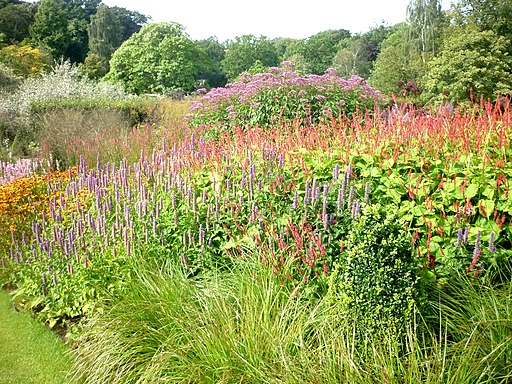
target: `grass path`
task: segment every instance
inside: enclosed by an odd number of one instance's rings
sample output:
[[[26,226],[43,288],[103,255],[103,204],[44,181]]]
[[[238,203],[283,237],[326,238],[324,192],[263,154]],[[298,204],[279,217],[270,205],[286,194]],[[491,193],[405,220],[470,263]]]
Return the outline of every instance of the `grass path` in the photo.
[[[28,313],[18,312],[12,307],[9,295],[0,289],[0,384],[67,384],[66,373],[71,368],[71,358],[68,348],[55,334],[42,324],[33,319]]]

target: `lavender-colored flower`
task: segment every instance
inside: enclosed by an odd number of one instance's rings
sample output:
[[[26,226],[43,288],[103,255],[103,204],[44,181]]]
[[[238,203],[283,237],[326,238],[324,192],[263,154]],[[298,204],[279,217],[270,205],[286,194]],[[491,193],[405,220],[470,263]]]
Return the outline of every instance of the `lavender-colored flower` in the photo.
[[[461,247],[464,241],[464,230],[461,228],[459,228],[457,234],[457,244],[456,242],[457,247]]]
[[[481,232],[482,231],[478,230],[477,235],[475,241],[475,243],[473,255],[474,258],[478,257],[478,256],[481,252]]]
[[[353,208],[352,207],[353,200],[355,196],[355,190],[354,186],[351,186],[350,189],[347,204],[349,209]]]
[[[370,182],[367,182],[365,186],[364,203],[367,204],[369,203],[370,194],[370,190],[371,186]]]
[[[333,170],[333,181],[337,181],[339,177],[339,164],[336,164]]]
[[[492,231],[491,230],[489,241],[488,250],[493,253],[496,253],[497,251],[497,249],[495,245],[495,233]]]
[[[465,227],[464,231],[463,240],[464,244],[468,244],[469,240],[469,234],[470,230],[469,227]]]
[[[296,190],[294,194],[294,197],[293,202],[291,207],[293,210],[297,208],[298,204],[298,191]]]

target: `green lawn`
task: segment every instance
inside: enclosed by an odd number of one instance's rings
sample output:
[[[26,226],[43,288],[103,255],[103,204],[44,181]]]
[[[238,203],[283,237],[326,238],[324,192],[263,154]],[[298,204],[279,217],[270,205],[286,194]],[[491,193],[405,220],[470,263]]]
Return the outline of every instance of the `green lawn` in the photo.
[[[13,308],[9,295],[0,289],[0,384],[58,384],[67,383],[66,372],[71,368],[71,358],[69,350],[59,337],[45,326],[32,318],[29,313],[18,312]]]

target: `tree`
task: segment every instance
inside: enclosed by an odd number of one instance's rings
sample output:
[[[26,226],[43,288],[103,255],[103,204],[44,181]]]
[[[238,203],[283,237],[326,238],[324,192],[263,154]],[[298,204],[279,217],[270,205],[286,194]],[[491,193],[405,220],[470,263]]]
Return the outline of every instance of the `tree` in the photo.
[[[236,36],[234,41],[228,41],[224,58],[222,61],[222,68],[229,81],[234,81],[238,75],[250,68],[258,59],[264,67],[278,66],[279,62],[277,53],[273,43],[264,36],[256,37],[251,35]]]
[[[19,0],[0,0],[0,9],[5,7],[9,5],[10,4],[19,4],[23,2]]]
[[[43,44],[49,51],[54,58],[66,57],[66,52],[71,40],[68,30],[68,17],[65,6],[62,0],[41,0],[34,18],[34,22],[30,28],[30,34],[35,41]]]
[[[325,70],[332,66],[333,59],[339,49],[339,43],[343,40],[350,37],[350,32],[343,29],[337,30],[327,30],[314,35],[305,40],[303,48],[301,53],[307,64],[309,73],[316,74],[323,74]]]
[[[140,31],[140,30],[150,19],[150,18],[138,12],[125,9],[125,8],[115,6],[110,8],[112,12],[121,24],[121,43],[125,41],[129,38],[135,33]]]
[[[477,25],[469,24],[462,27],[452,27],[444,38],[444,42],[440,55],[432,60],[429,66],[430,70],[426,76],[425,83],[425,99],[441,101],[447,97],[454,101],[465,101],[469,99],[471,90],[476,97],[494,98],[499,94],[507,94],[512,92],[512,60],[509,54],[512,49],[512,42],[503,36],[497,35],[494,31],[488,30],[480,31]]]
[[[65,57],[76,63],[83,62],[89,49],[88,46],[88,34],[87,29],[91,16],[96,13],[96,11],[101,1],[99,0],[63,0],[68,17],[68,31],[70,38],[69,44],[65,53]]]
[[[463,25],[470,24],[478,25],[480,30],[493,30],[497,36],[512,37],[512,24],[510,20],[512,13],[512,2],[509,0],[462,0],[457,5],[455,18],[459,20],[459,23]]]
[[[113,54],[117,48],[134,33],[138,32],[147,21],[147,17],[137,12],[130,11],[119,7],[111,7],[101,4],[98,8],[95,14],[91,16],[88,28],[89,45],[88,66],[94,63],[93,67],[96,67],[96,58],[100,58],[105,73],[109,71],[109,62]]]
[[[88,44],[87,27],[91,15],[95,13],[100,0],[41,0],[34,18],[34,22],[30,29],[31,36],[35,42],[41,43],[47,47],[54,58],[64,58],[69,59],[73,62],[83,62],[88,51]]]
[[[279,58],[279,62],[289,61],[294,63],[294,71],[300,75],[304,75],[308,74],[309,69],[308,64],[305,59],[303,54],[305,45],[305,40],[300,39],[280,38],[273,41]]]
[[[103,4],[98,7],[96,14],[92,16],[88,29],[89,45],[90,54],[94,55],[101,59],[102,64],[106,72],[109,70],[108,63],[112,55],[122,42],[122,27],[119,19],[112,10],[111,8]]]
[[[201,53],[202,60],[198,61],[199,65],[198,72],[196,76],[196,80],[199,86],[206,87],[223,87],[227,82],[227,78],[222,69],[221,63],[224,58],[225,48],[223,44],[219,43],[215,37],[211,37],[207,39],[196,41],[195,43],[198,49]]]
[[[441,0],[411,0],[407,8],[407,18],[409,25],[409,38],[413,46],[420,51],[423,65],[425,65],[429,58],[435,54],[440,32],[440,28],[442,23]]]
[[[49,70],[51,68],[52,58],[42,50],[26,45],[21,46],[15,45],[10,45],[0,50],[0,62],[12,69],[15,75],[24,77]]]
[[[419,51],[411,48],[408,39],[408,27],[405,23],[397,26],[397,30],[382,42],[382,48],[375,61],[373,67],[369,80],[370,84],[389,96],[393,94],[398,95],[401,90],[400,84],[412,81],[418,82],[422,78],[424,68]]]
[[[34,16],[37,8],[35,4],[23,3],[17,4],[8,4],[4,7],[0,8],[0,33],[3,33],[10,44],[17,44],[29,36],[29,27],[34,21]]]
[[[337,69],[340,76],[345,77],[349,77],[353,75],[357,75],[367,79],[369,76],[374,63],[381,49],[383,41],[395,31],[396,27],[390,27],[381,25],[360,35],[355,35],[349,38],[342,40],[339,44],[340,48],[333,59],[333,67]]]
[[[110,72],[106,75],[107,80],[122,83],[128,92],[137,93],[166,93],[180,89],[186,91],[194,90],[196,74],[198,69],[197,58],[200,53],[190,38],[185,34],[183,26],[179,24],[170,22],[171,23],[155,23],[144,26],[139,32],[134,34],[126,41],[120,47],[113,55],[110,62]]]
[[[347,78],[356,75],[367,78],[371,69],[372,63],[367,54],[365,41],[359,36],[354,36],[348,40],[338,51],[333,59],[332,65],[337,71],[340,76]]]
[[[96,54],[89,51],[83,63],[78,64],[78,70],[81,75],[93,80],[98,80],[102,78],[107,72],[106,67],[103,62],[101,58]]]

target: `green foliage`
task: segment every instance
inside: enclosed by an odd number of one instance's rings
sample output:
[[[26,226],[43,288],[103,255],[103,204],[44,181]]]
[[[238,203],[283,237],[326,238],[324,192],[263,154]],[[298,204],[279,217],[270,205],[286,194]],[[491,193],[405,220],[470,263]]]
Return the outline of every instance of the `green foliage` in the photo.
[[[352,37],[348,42],[346,47],[341,48],[336,54],[333,59],[333,67],[336,68],[340,76],[347,78],[356,75],[366,78],[368,77],[372,64],[367,55],[365,43],[360,37]]]
[[[140,94],[145,93],[167,93],[180,89],[186,91],[194,90],[197,69],[196,57],[198,52],[196,47],[183,30],[182,26],[176,23],[156,23],[147,25],[124,42],[114,54],[110,62],[110,71],[105,78],[111,81],[123,84],[128,92]]]
[[[25,39],[29,37],[29,27],[34,21],[34,16],[37,8],[35,4],[23,2],[18,4],[11,3],[0,9],[0,33],[5,34],[6,39],[9,44],[19,44]]]
[[[396,28],[380,25],[379,27],[373,28],[364,34],[352,36],[343,40],[339,44],[339,49],[333,59],[333,67],[337,69],[340,76],[345,77],[349,77],[353,75],[357,75],[367,79],[369,76],[375,60],[380,52],[382,43]]]
[[[107,72],[107,67],[99,55],[89,52],[83,63],[79,64],[78,68],[81,75],[88,78],[92,80],[98,80],[104,76]]]
[[[510,56],[512,45],[509,38],[497,35],[493,30],[480,31],[476,26],[469,25],[461,28],[455,27],[445,36],[440,55],[431,61],[425,80],[425,99],[431,101],[439,101],[447,98],[451,100],[464,102],[470,98],[471,91],[477,99],[481,97],[495,99],[498,94],[509,94],[512,90],[512,80],[510,76],[512,69],[512,60]]]
[[[83,62],[86,56],[88,48],[88,41],[87,28],[91,15],[95,13],[100,1],[98,0],[41,0],[38,6],[37,11],[34,17],[34,22],[30,28],[30,33],[33,40],[47,48],[56,60],[64,59],[68,59],[75,63]]]
[[[329,30],[320,32],[306,39],[302,49],[299,53],[303,56],[305,61],[307,64],[307,73],[310,73],[319,75],[323,73],[332,66],[333,59],[339,49],[339,44],[345,39],[350,37],[350,32],[343,29],[337,30]]]
[[[204,40],[195,41],[195,43],[202,55],[202,59],[196,58],[199,63],[198,71],[196,75],[196,79],[198,87],[205,87],[209,88],[222,87],[226,85],[227,81],[226,75],[223,72],[221,63],[224,58],[225,49],[224,45],[218,42],[216,38],[212,37]]]
[[[396,31],[383,41],[381,50],[375,61],[374,66],[369,79],[370,84],[385,94],[389,96],[393,94],[398,95],[401,89],[399,84],[420,79],[423,73],[423,66],[420,52],[412,48],[407,39],[408,33],[408,25],[402,24]]]
[[[456,11],[463,24],[471,24],[477,27],[482,31],[488,30],[493,31],[499,36],[502,36],[509,39],[512,35],[512,27],[509,21],[512,13],[512,4],[507,0],[464,0],[457,4]]]
[[[61,384],[66,382],[66,374],[72,364],[70,351],[58,337],[43,324],[32,318],[28,312],[20,312],[11,302],[9,295],[5,291],[0,291],[0,322],[2,326],[0,330],[0,353],[2,357],[0,361],[0,369],[2,373],[1,384],[38,384],[42,383],[53,384]]]
[[[24,77],[48,71],[53,63],[52,58],[47,53],[40,49],[25,45],[20,46],[16,45],[10,45],[0,50],[0,62],[11,68],[16,75]]]
[[[103,4],[98,7],[97,13],[92,16],[88,29],[89,43],[90,53],[89,51],[88,57],[92,57],[89,55],[95,55],[100,58],[104,68],[106,69],[105,73],[108,72],[108,64],[112,55],[122,42],[122,29],[121,20],[119,19],[111,8]]]
[[[132,35],[140,30],[147,21],[147,17],[137,12],[128,10],[120,7],[109,7],[104,4],[100,4],[95,14],[90,17],[90,22],[88,26],[89,50],[88,56],[95,55],[100,58],[105,71],[108,72],[110,59],[117,48]]]
[[[34,22],[30,28],[31,37],[42,44],[47,47],[53,57],[57,59],[64,57],[71,40],[68,29],[68,16],[64,4],[62,0],[41,0],[34,18]]]
[[[409,25],[409,40],[421,54],[423,64],[425,64],[430,55],[435,54],[438,49],[438,44],[441,30],[440,30],[442,22],[441,4],[441,0],[411,0],[407,7],[407,18]]]
[[[0,94],[7,93],[11,93],[15,91],[16,87],[20,84],[21,80],[14,72],[11,68],[0,62]]]
[[[250,35],[244,35],[238,36],[232,41],[227,42],[224,58],[221,63],[223,70],[227,77],[228,81],[233,81],[241,74],[246,71],[259,60],[263,66],[268,67],[277,66],[279,62],[276,50],[272,42],[263,36],[257,37]]]
[[[413,254],[411,237],[397,212],[397,207],[375,204],[363,207],[361,216],[354,223],[343,244],[344,251],[341,253],[330,277],[329,294],[331,298],[338,306],[342,316],[349,322],[355,322],[366,332],[371,332],[382,327],[388,327],[394,331],[403,330],[404,325],[412,320],[416,312],[416,302],[418,295],[419,265]]]

